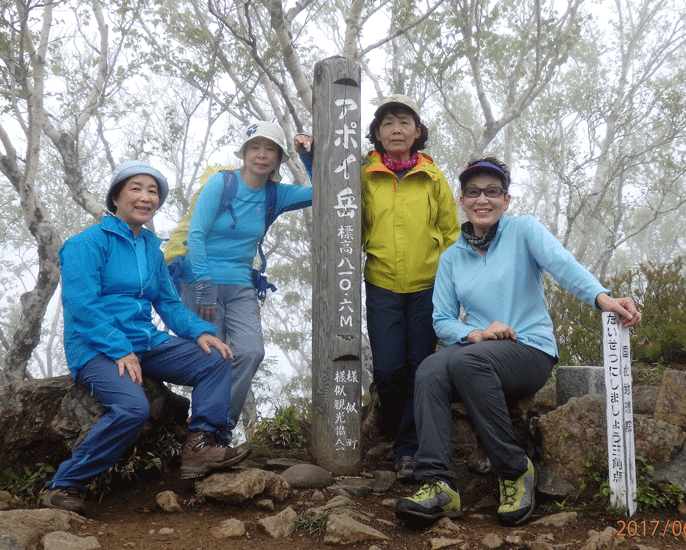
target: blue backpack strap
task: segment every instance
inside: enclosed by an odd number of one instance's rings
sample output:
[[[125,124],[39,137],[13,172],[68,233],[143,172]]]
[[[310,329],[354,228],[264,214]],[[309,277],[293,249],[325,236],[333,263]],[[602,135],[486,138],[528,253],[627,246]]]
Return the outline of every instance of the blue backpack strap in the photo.
[[[265,205],[266,209],[265,220],[265,235],[269,228],[274,222],[277,217],[276,209],[277,195],[277,184],[270,180],[266,183],[265,190]]]
[[[220,207],[217,213],[218,218],[224,211],[228,211],[232,217],[233,221],[231,228],[235,229],[237,221],[233,208],[232,203],[237,194],[237,178],[233,170],[222,170],[221,172],[223,176],[224,186],[220,202]]]

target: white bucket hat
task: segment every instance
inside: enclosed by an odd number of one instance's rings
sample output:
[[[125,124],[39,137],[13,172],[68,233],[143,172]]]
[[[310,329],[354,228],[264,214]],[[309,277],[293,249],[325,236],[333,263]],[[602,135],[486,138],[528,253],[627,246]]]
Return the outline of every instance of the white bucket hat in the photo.
[[[249,125],[245,130],[243,134],[243,141],[240,147],[234,153],[239,159],[244,159],[244,146],[250,141],[258,137],[263,137],[277,144],[280,148],[282,152],[281,158],[281,162],[291,160],[287,150],[285,135],[281,127],[274,123],[266,121],[258,121]],[[279,165],[271,178],[275,182],[281,181],[281,177],[279,171]]]

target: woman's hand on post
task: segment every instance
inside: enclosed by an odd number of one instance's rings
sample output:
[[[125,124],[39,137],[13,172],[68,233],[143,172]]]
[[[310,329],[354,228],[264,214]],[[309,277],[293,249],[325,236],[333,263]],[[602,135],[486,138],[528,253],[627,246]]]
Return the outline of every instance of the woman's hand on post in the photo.
[[[600,293],[596,298],[597,305],[604,311],[609,311],[617,313],[623,318],[623,325],[626,329],[632,327],[640,323],[642,316],[633,300],[629,297],[624,297],[614,298],[605,293]]]
[[[224,359],[228,357],[233,360],[234,357],[229,346],[213,335],[208,333],[202,333],[197,339],[196,341],[201,348],[209,355],[212,347],[216,348],[221,354]]]
[[[297,134],[294,138],[294,144],[296,153],[300,155],[311,153],[312,151],[313,138],[309,134]]]
[[[121,358],[115,360],[119,370],[120,377],[124,377],[124,371],[128,372],[133,382],[136,382],[142,385],[143,381],[142,374],[142,370],[136,354],[132,352]]]
[[[503,323],[495,321],[484,330],[475,330],[469,333],[467,337],[467,340],[472,343],[477,343],[486,340],[490,340],[507,339],[516,340],[516,332],[511,328]]]

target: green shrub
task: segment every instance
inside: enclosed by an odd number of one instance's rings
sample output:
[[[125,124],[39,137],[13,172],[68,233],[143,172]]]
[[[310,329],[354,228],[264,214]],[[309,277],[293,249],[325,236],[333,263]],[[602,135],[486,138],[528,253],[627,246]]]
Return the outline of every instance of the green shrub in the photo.
[[[49,477],[52,477],[55,471],[54,467],[41,463],[37,463],[33,472],[25,466],[20,474],[8,469],[4,472],[0,481],[0,489],[8,491],[11,494],[20,498],[32,498],[38,495],[44,486]]]
[[[293,406],[292,407],[277,408],[274,417],[263,419],[256,424],[250,434],[252,442],[260,445],[285,448],[289,449],[298,448],[303,445],[303,440],[296,410]]]
[[[683,258],[678,258],[668,264],[658,265],[650,263],[642,264],[636,269],[614,276],[606,285],[615,296],[630,295],[638,305],[643,317],[642,322],[632,329],[631,351],[633,361],[642,365],[639,377],[648,382],[654,383],[660,380],[664,367],[670,365],[686,365],[686,279]],[[603,365],[602,335],[599,311],[581,302],[558,285],[552,285],[547,294],[550,315],[553,321],[561,365]]]
[[[636,484],[637,488],[636,497],[637,509],[642,510],[649,510],[671,506],[675,507],[685,499],[684,490],[679,484],[673,483],[667,486],[664,490],[652,484],[650,480],[654,475],[654,468],[642,457],[636,455]],[[608,461],[594,453],[589,453],[584,464],[583,472],[586,478],[581,487],[584,491],[592,482],[600,488],[595,496],[605,503],[610,503],[610,488],[608,476]]]

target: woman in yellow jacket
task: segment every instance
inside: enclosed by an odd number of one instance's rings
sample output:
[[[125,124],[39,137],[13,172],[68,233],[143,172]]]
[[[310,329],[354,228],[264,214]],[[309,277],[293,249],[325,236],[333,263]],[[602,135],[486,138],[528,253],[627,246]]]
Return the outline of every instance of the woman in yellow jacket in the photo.
[[[413,99],[403,95],[393,95],[383,100],[377,108],[367,136],[374,146],[362,168],[363,237],[366,255],[365,278],[368,333],[372,350],[374,379],[379,395],[382,415],[386,429],[394,438],[394,451],[399,480],[412,480],[413,458],[417,448],[417,437],[414,420],[413,401],[415,372],[422,360],[434,352],[437,339],[432,324],[432,293],[440,254],[457,240],[459,234],[456,201],[444,175],[429,156],[419,153],[428,140],[428,130],[421,122],[417,105]]]

